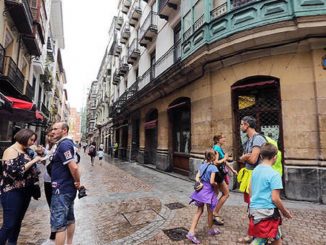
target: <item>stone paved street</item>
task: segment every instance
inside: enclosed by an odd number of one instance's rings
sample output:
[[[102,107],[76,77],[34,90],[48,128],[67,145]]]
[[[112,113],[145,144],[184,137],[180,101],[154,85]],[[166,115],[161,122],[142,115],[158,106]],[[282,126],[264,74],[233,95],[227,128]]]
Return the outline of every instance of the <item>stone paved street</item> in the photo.
[[[196,207],[188,205],[188,197],[192,190],[193,183],[179,176],[167,175],[139,165],[135,163],[113,161],[105,162],[102,167],[97,164],[93,167],[89,164],[89,157],[82,154],[81,168],[82,172],[82,181],[88,190],[88,196],[80,200],[76,200],[75,209],[77,224],[74,244],[86,245],[109,244],[190,244],[187,240],[173,241],[165,233],[168,229],[179,228],[189,229]],[[294,219],[290,221],[284,220],[283,226],[284,244],[326,244],[326,206],[304,202],[285,201],[286,206],[294,213]],[[246,233],[247,220],[241,194],[232,192],[230,197],[225,206],[222,214],[226,224],[220,227],[223,233],[215,237],[208,237],[205,224],[207,217],[205,212],[198,227],[198,238],[205,244],[236,244],[237,238]],[[49,211],[44,196],[38,201],[33,200],[24,220],[18,244],[40,244],[47,239],[50,231],[49,222]],[[166,205],[178,202],[185,206],[178,209],[171,209]]]

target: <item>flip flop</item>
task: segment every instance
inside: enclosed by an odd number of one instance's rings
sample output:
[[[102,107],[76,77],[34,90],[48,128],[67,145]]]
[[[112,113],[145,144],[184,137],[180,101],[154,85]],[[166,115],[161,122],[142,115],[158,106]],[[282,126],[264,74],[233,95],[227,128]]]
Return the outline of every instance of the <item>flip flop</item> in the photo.
[[[238,239],[238,243],[251,243],[253,240],[253,238],[248,236],[244,236],[246,237],[242,237]]]
[[[208,230],[208,235],[214,236],[220,234],[221,232],[219,229],[215,228]]]
[[[224,222],[222,218],[218,216],[216,216],[216,218],[215,216],[213,220],[214,224],[222,226],[223,224],[224,226]]]
[[[195,244],[200,244],[200,242],[196,237],[194,234],[188,233],[186,236],[187,240],[188,239]]]

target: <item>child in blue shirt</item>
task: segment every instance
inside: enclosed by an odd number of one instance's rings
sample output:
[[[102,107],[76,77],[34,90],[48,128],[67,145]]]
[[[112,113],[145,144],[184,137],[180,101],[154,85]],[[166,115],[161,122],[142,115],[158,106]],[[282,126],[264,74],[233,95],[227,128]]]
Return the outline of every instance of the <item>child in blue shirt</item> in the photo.
[[[280,191],[283,189],[281,177],[272,167],[276,160],[278,151],[276,147],[270,143],[266,143],[261,147],[261,151],[260,153],[262,161],[253,171],[251,181],[251,195],[249,209],[250,218],[249,235],[256,237],[251,244],[266,244],[270,241],[275,245],[282,244],[280,227],[281,219],[279,211],[287,218],[292,218],[292,216],[288,210],[284,207],[280,197]]]

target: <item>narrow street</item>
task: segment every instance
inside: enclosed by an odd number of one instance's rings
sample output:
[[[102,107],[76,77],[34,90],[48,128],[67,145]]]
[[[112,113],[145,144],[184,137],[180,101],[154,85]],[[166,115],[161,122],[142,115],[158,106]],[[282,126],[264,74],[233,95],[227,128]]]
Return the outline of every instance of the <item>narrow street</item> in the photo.
[[[189,200],[188,196],[192,193],[193,183],[185,179],[161,173],[134,163],[115,161],[106,162],[100,167],[97,163],[93,168],[89,163],[89,157],[82,153],[82,159],[80,164],[82,172],[82,184],[86,186],[88,196],[75,202],[75,211],[77,223],[74,244],[86,245],[105,244],[192,244],[183,236],[191,223],[192,218],[196,208],[192,205],[188,205]],[[294,219],[290,221],[284,220],[283,224],[284,244],[326,244],[326,209],[325,205],[294,201],[285,201],[285,205],[294,213]],[[215,237],[208,237],[206,226],[206,212],[201,219],[198,228],[198,238],[205,244],[236,244],[237,239],[247,231],[246,207],[242,202],[242,194],[232,192],[223,210],[223,217],[226,225],[219,227],[223,233]],[[47,239],[50,231],[49,220],[49,211],[44,196],[38,201],[33,200],[25,217],[18,244],[40,244]],[[174,242],[167,234],[176,234]],[[179,228],[176,233],[173,233],[173,228]]]

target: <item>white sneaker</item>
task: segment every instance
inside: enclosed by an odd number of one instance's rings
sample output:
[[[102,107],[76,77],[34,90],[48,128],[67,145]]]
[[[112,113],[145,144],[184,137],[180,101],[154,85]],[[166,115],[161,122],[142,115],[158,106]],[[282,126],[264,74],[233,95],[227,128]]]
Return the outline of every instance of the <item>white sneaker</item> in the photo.
[[[47,239],[46,241],[41,244],[43,245],[55,245],[55,241],[50,239]]]

